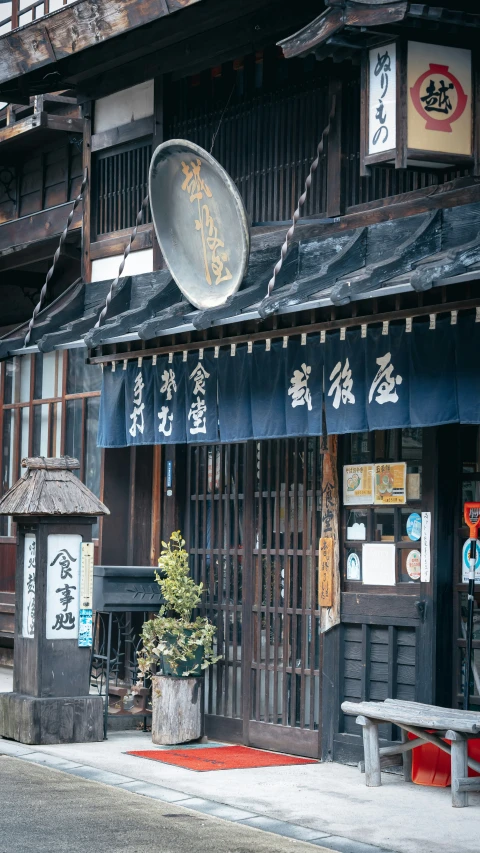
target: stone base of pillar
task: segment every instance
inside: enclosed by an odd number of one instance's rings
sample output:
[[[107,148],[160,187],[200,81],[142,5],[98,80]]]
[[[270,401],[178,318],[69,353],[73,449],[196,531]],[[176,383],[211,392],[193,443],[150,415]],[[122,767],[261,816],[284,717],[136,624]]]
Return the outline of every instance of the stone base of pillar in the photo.
[[[40,698],[14,693],[1,693],[0,698],[0,735],[27,745],[44,745],[66,743],[94,742],[103,740],[103,716],[104,706],[102,697],[96,696],[57,698]]]

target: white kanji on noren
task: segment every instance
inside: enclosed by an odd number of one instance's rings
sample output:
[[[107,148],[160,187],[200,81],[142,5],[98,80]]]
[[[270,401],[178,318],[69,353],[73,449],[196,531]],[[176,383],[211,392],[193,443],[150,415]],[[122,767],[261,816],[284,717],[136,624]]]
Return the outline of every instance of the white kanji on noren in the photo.
[[[191,374],[189,378],[194,380],[193,396],[196,396],[200,393],[205,395],[205,380],[211,376],[206,370],[203,364],[199,361],[194,369]]]
[[[312,409],[312,403],[311,394],[308,385],[311,369],[306,363],[302,363],[301,368],[294,371],[292,378],[290,380],[290,387],[287,394],[292,397],[291,404],[293,408],[305,404],[310,412]]]
[[[143,434],[144,430],[144,416],[143,412],[145,407],[142,399],[144,386],[143,379],[140,371],[135,378],[134,389],[134,397],[133,401],[134,407],[133,411],[130,415],[130,419],[133,421],[129,431],[134,438],[137,434],[137,430]]]
[[[176,380],[174,371],[171,367],[169,370],[165,369],[162,374],[162,378],[163,384],[160,389],[161,394],[166,394],[166,399],[171,401],[174,392],[178,391],[177,390]]]
[[[338,409],[341,402],[345,404],[355,404],[355,397],[352,392],[353,384],[352,372],[347,358],[342,370],[342,361],[337,362],[330,375],[329,379],[332,383],[328,392],[328,396],[334,395],[333,403],[333,407]]]
[[[403,378],[400,374],[395,375],[395,371],[394,366],[391,362],[391,353],[389,351],[383,356],[375,360],[379,368],[376,375],[371,385],[368,399],[370,404],[375,395],[375,402],[381,405],[388,402],[396,403],[399,398],[396,390],[396,386],[402,384]]]
[[[161,411],[157,413],[160,420],[158,428],[159,432],[163,433],[167,437],[171,435],[173,426],[173,414],[174,413],[170,414],[168,406],[162,406]]]
[[[192,419],[192,424],[190,428],[190,434],[206,433],[206,418],[205,416],[207,409],[206,403],[201,397],[197,397],[196,401],[193,401],[188,414],[188,420]]]

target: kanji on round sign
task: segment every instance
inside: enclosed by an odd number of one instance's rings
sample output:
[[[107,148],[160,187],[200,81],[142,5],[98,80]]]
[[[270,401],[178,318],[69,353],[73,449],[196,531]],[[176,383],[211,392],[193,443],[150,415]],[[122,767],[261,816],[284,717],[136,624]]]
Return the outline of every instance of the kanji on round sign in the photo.
[[[426,121],[425,129],[448,132],[452,132],[452,124],[459,119],[464,112],[467,104],[468,98],[460,82],[449,70],[449,66],[430,63],[429,69],[419,76],[417,80],[410,90],[411,98],[416,110]]]

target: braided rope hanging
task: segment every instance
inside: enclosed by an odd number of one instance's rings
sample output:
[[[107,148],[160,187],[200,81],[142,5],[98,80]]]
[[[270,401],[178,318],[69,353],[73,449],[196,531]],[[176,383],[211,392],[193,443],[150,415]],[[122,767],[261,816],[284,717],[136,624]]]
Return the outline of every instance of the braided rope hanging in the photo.
[[[105,301],[105,304],[93,328],[95,329],[100,327],[106,315],[113,296],[113,292],[119,281],[122,275],[128,255],[130,254],[132,245],[137,235],[138,228],[143,222],[144,213],[149,203],[149,196],[148,192],[142,202],[141,207],[137,215],[135,225],[132,231],[121,262],[118,271],[116,278],[112,282]]]
[[[333,94],[331,107],[328,122],[322,133],[321,138],[318,144],[316,156],[310,167],[309,173],[306,179],[304,191],[300,197],[292,219],[292,224],[286,234],[284,242],[281,248],[280,258],[274,268],[272,277],[268,283],[267,294],[268,298],[274,289],[276,278],[281,269],[294,233],[296,225],[300,217],[300,209],[304,206],[312,181],[312,176],[319,166],[320,157],[323,153],[325,141],[329,134],[331,129],[331,125],[335,114],[336,102],[336,96]]]
[[[66,239],[69,228],[72,222],[75,210],[83,199],[84,194],[88,179],[88,172],[86,168],[85,170],[81,186],[78,194],[74,200],[72,208],[67,219],[66,225],[60,237],[59,244],[53,258],[52,264],[47,273],[45,281],[40,293],[39,299],[34,309],[24,340],[24,346],[28,346],[35,321],[42,308],[47,292],[48,284],[54,273],[56,265],[60,256],[62,247]]]

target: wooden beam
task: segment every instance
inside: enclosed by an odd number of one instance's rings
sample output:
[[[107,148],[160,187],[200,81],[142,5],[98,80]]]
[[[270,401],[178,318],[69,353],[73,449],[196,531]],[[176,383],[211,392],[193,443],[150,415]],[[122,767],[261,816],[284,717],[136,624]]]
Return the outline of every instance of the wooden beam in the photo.
[[[83,173],[87,172],[87,183],[85,189],[82,207],[83,211],[82,236],[82,247],[81,270],[83,282],[91,282],[91,256],[90,252],[91,236],[91,212],[92,184],[93,180],[92,171],[92,102],[87,102],[82,108],[83,137],[82,158],[82,165]]]
[[[114,255],[123,254],[125,248],[128,243],[132,229],[128,228],[117,232],[113,235],[103,235],[97,238],[95,242],[91,243],[90,255],[92,260],[106,257],[110,257]],[[145,224],[138,227],[137,235],[132,247],[132,251],[151,248],[153,244],[153,226],[150,224]]]
[[[92,145],[92,153],[98,151],[135,140],[147,136],[152,136],[154,129],[154,119],[152,115],[105,131],[94,134],[91,141]]]
[[[152,153],[164,140],[164,80],[163,76],[158,76],[154,78],[154,118],[152,148]],[[164,265],[163,257],[160,248],[156,235],[154,227],[152,227],[153,253],[153,270],[161,269]]]
[[[397,321],[402,319],[426,316],[433,314],[447,314],[454,310],[464,310],[475,309],[480,306],[480,299],[471,299],[381,313],[352,317],[293,327],[259,332],[246,333],[215,339],[204,339],[155,347],[143,348],[143,341],[138,340],[139,349],[96,356],[89,356],[86,361],[90,364],[97,364],[137,359],[140,355],[145,358],[155,355],[165,355],[171,352],[196,351],[200,348],[213,348],[217,346],[227,347],[253,341],[264,341],[283,337],[287,332],[289,336],[297,336],[345,328],[359,327],[363,324],[379,324],[385,321]],[[388,606],[400,608],[400,615],[395,615],[396,619],[407,617],[417,625],[419,616],[414,605],[414,597],[406,596],[389,596]],[[348,619],[355,621],[355,609],[359,603],[357,593],[342,593],[342,613],[348,609]],[[379,614],[374,614],[373,619],[380,619]],[[374,588],[368,587],[366,592],[371,592]],[[350,608],[344,607],[349,602]],[[359,619],[365,618],[360,615]]]
[[[96,0],[95,4],[87,0],[81,0],[75,4],[66,6],[46,18],[28,24],[13,32],[7,33],[0,37],[0,82],[9,81],[35,70],[53,64],[88,48],[147,24],[200,1],[196,0],[141,0]]]
[[[3,223],[0,227],[0,258],[11,255],[20,250],[25,248],[30,244],[60,235],[65,226],[68,215],[72,208],[72,201],[64,204],[23,217]],[[72,231],[81,228],[82,219],[81,206],[75,211],[73,220],[69,230]],[[16,266],[13,257],[10,266]]]

